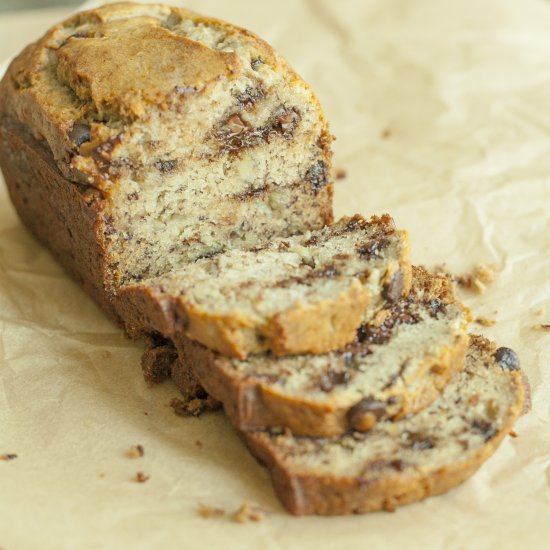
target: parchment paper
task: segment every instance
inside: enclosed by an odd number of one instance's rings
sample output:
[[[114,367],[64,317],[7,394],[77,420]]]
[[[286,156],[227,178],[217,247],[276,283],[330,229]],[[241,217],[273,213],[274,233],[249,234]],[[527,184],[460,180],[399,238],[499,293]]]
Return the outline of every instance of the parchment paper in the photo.
[[[475,262],[496,263],[499,277],[483,296],[462,294],[475,313],[498,320],[493,328],[474,328],[518,351],[532,384],[533,411],[516,425],[519,437],[506,439],[494,457],[467,483],[446,495],[388,513],[339,518],[292,518],[275,498],[267,473],[248,454],[221,413],[186,419],[175,416],[168,404],[178,392],[170,382],[149,390],[139,369],[141,346],[126,339],[26,231],[18,220],[2,184],[0,188],[0,453],[17,453],[18,459],[0,462],[0,547],[5,550],[79,548],[312,548],[546,548],[550,547],[550,366],[548,362],[550,334],[532,327],[550,320],[550,3],[543,0],[346,0],[342,1],[280,0],[276,2],[197,0],[186,2],[189,7],[233,21],[258,32],[286,56],[319,95],[337,138],[335,164],[348,172],[336,190],[336,213],[392,213],[399,225],[410,229],[413,261],[430,266],[444,261],[454,273],[469,269]],[[264,522],[240,525],[224,519],[204,519],[197,514],[198,503],[234,510],[244,501],[256,501],[270,513]],[[131,444],[143,444],[146,456],[132,460],[124,455]],[[20,47],[45,30],[50,21],[19,37]],[[132,481],[138,470],[152,476],[145,484]]]

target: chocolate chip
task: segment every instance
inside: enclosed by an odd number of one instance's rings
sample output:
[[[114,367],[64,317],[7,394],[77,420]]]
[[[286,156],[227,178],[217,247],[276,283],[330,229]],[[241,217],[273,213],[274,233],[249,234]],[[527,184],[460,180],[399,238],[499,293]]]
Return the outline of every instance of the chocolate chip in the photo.
[[[350,219],[348,220],[345,227],[345,231],[348,232],[352,232],[365,226],[366,225],[366,221],[359,215],[355,215]]]
[[[379,327],[375,327],[370,325],[363,325],[358,329],[357,334],[357,339],[358,343],[381,344],[385,344],[390,340],[391,336],[391,332],[387,327],[383,326]]]
[[[359,255],[364,257],[368,257],[379,254],[383,250],[389,246],[390,240],[386,238],[382,238],[376,239],[370,241],[364,245],[359,245],[357,249]]]
[[[378,471],[385,469],[392,469],[400,472],[403,471],[406,465],[405,462],[400,459],[395,459],[390,461],[382,459],[378,459],[369,463],[368,468],[369,470]]]
[[[330,278],[335,277],[339,275],[339,272],[337,268],[333,265],[327,265],[317,270],[312,273],[311,272],[311,276],[322,278],[327,277],[325,278]]]
[[[494,356],[495,359],[499,364],[503,370],[515,371],[520,369],[520,363],[518,355],[512,349],[505,347],[500,347],[495,351]]]
[[[234,136],[234,135],[238,135],[248,130],[248,126],[238,114],[234,114],[228,118],[223,128],[223,130],[226,134]]]
[[[263,64],[263,62],[261,58],[256,58],[251,60],[251,68],[256,71],[257,71],[258,67]]]
[[[155,162],[155,166],[160,172],[164,174],[168,173],[172,171],[177,167],[178,161],[174,159],[169,159],[167,160],[159,160]]]
[[[237,96],[237,102],[240,108],[247,110],[254,106],[259,100],[266,96],[266,91],[262,88],[252,88],[248,87],[243,93]]]
[[[434,448],[435,446],[434,440],[430,437],[420,433],[414,432],[405,432],[404,436],[405,442],[405,446],[412,449],[417,450],[426,450]]]
[[[328,392],[332,390],[336,385],[340,385],[348,383],[350,379],[350,373],[347,371],[336,371],[330,370],[327,372],[322,374],[319,379],[319,385],[322,391]]]
[[[82,123],[75,123],[72,128],[68,135],[69,138],[74,145],[78,147],[82,144],[91,140],[90,127],[89,125]]]
[[[348,411],[348,419],[352,427],[360,431],[366,431],[370,429],[375,425],[376,421],[380,420],[386,413],[386,403],[371,397],[368,397],[361,400]]]
[[[293,133],[301,118],[298,112],[294,109],[290,110],[286,110],[276,118],[275,122],[273,126],[274,130],[282,134],[287,137]]]
[[[318,244],[319,240],[318,236],[314,235],[310,237],[304,244],[306,247]]]
[[[489,422],[482,419],[477,419],[472,422],[472,428],[479,432],[483,435],[486,442],[493,438],[497,432],[496,428]]]
[[[316,192],[320,190],[328,184],[326,173],[326,164],[322,161],[318,161],[308,169],[306,173],[305,178]]]
[[[384,298],[390,302],[395,302],[401,298],[403,293],[404,284],[403,271],[399,270],[394,273],[390,281],[384,287],[382,294]]]

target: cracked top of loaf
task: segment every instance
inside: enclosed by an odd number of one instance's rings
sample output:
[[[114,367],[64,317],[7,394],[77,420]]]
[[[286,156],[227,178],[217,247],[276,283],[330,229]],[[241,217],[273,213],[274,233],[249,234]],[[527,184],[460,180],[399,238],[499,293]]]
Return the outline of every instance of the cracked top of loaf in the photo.
[[[27,47],[12,63],[0,86],[0,112],[4,124],[22,127],[36,138],[45,141],[59,167],[66,177],[104,189],[127,166],[143,166],[166,155],[179,156],[195,141],[204,144],[191,152],[201,157],[221,151],[219,133],[239,134],[232,126],[247,124],[246,116],[232,121],[231,112],[237,108],[226,99],[227,95],[244,111],[269,91],[276,94],[281,106],[291,103],[294,110],[282,113],[283,120],[275,123],[281,125],[292,124],[300,102],[310,105],[324,124],[318,101],[305,84],[265,41],[248,31],[218,20],[201,16],[187,10],[159,4],[116,3],[77,14],[49,30],[41,39]],[[218,118],[196,117],[197,113],[206,112],[209,105]],[[215,127],[221,113],[226,123]],[[263,116],[266,120],[274,117],[271,111]],[[104,167],[118,166],[116,173]],[[299,116],[307,118],[307,108]],[[186,119],[193,119],[192,124],[183,124]]]

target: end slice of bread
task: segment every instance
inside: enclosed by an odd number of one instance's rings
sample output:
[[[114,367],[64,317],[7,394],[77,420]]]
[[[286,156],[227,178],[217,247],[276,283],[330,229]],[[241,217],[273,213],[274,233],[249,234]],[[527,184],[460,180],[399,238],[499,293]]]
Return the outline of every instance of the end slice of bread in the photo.
[[[244,359],[250,354],[270,351],[277,355],[305,353],[324,353],[338,348],[352,341],[359,326],[386,301],[396,302],[409,292],[411,281],[407,232],[397,230],[390,216],[373,217],[369,222],[358,215],[316,231],[288,238],[279,238],[254,249],[229,251],[209,258],[203,258],[171,273],[121,288],[117,297],[117,308],[131,333],[158,331],[169,337],[181,334],[227,356]]]
[[[481,337],[472,335],[465,369],[456,375],[437,401],[414,417],[398,422],[381,422],[369,433],[351,432],[340,437],[322,438],[297,437],[290,434],[270,432],[249,432],[241,434],[254,455],[269,468],[276,491],[287,508],[296,515],[314,514],[331,515],[363,513],[385,509],[391,511],[396,507],[445,492],[466,480],[490,457],[521,413],[526,391],[526,384],[515,353],[507,348],[501,348]]]

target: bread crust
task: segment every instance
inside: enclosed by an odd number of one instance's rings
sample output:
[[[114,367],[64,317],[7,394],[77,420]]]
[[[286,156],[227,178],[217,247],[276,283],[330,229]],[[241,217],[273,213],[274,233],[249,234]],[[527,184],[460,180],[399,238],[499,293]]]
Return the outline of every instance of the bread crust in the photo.
[[[80,283],[85,290],[117,324],[122,324],[106,290],[111,280],[105,257],[105,247],[100,224],[105,201],[89,187],[70,182],[61,174],[46,148],[39,142],[22,130],[16,133],[0,127],[0,162],[10,197],[21,220],[38,241],[45,245],[70,275]]]
[[[442,467],[431,469],[426,467],[396,468],[388,475],[378,476],[376,471],[365,471],[360,477],[341,475],[329,475],[313,472],[307,474],[294,472],[284,466],[284,458],[277,454],[276,444],[270,445],[269,440],[253,432],[239,432],[242,438],[254,456],[269,469],[277,495],[290,512],[296,515],[336,515],[365,513],[382,510],[394,511],[396,507],[404,505],[446,492],[469,478],[495,451],[505,436],[512,428],[515,421],[522,412],[526,395],[525,376],[520,370],[509,373],[511,390],[514,394],[514,401],[505,414],[499,429],[484,445],[466,459],[451,462]],[[485,340],[478,337],[473,337],[473,342]]]

